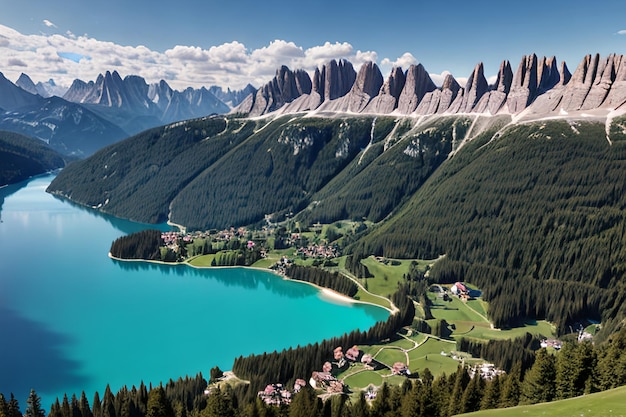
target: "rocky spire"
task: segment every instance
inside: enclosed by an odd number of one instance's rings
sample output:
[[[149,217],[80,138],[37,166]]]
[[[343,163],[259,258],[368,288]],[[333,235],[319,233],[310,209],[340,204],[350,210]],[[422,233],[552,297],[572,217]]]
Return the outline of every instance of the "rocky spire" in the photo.
[[[467,113],[471,112],[480,99],[488,90],[488,84],[484,76],[484,67],[481,61],[474,69],[467,82],[465,88],[465,94],[463,103],[459,111]]]
[[[557,66],[556,57],[553,56],[549,58],[544,57],[540,60],[538,68],[538,89],[537,94],[542,94],[547,91],[558,85],[561,80],[561,75]]]
[[[598,67],[599,55],[597,54],[593,56],[586,55],[576,69],[565,89],[560,107],[567,111],[579,110],[582,106],[586,97],[590,90],[596,75]]]
[[[436,89],[436,87],[429,75],[421,64],[416,65],[411,65],[407,71],[405,84],[398,100],[398,111],[403,114],[410,114],[415,110],[426,93],[430,92]]]
[[[513,78],[511,89],[507,99],[507,105],[510,112],[515,114],[525,109],[537,96],[538,78],[538,64],[536,54],[528,56],[523,56],[516,72]]]
[[[484,94],[474,108],[473,111],[481,113],[486,112],[493,114],[498,113],[505,103],[511,88],[513,77],[512,69],[508,60],[504,60],[501,64],[495,84],[492,90]]]
[[[303,70],[291,71],[286,65],[278,69],[274,78],[257,91],[254,101],[249,113],[252,116],[262,115],[276,110],[300,96],[304,94],[310,94],[312,86],[310,78],[307,72]]]
[[[392,112],[397,106],[399,97],[405,84],[406,78],[405,74],[401,67],[394,67],[391,71],[390,75],[382,86],[377,96],[373,98],[366,108],[365,112],[381,114],[387,114]]]

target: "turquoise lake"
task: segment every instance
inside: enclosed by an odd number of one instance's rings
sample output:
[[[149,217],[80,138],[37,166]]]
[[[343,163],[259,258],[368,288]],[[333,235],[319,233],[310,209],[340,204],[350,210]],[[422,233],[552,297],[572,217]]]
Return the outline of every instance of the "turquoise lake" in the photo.
[[[125,385],[130,387],[141,382],[156,384],[200,372],[208,378],[210,368],[217,366],[228,371],[236,357],[313,343],[357,329],[365,330],[388,317],[387,310],[373,306],[330,300],[311,285],[285,280],[269,272],[243,268],[196,269],[182,265],[173,266],[111,260],[107,255],[111,242],[120,236],[154,226],[116,219],[72,204],[44,193],[54,175],[47,175],[0,189],[0,389],[7,398],[12,391],[25,411],[28,392],[33,387],[42,398],[42,404],[47,411],[55,398],[85,391],[90,403],[96,390],[102,395],[108,383],[114,392]]]

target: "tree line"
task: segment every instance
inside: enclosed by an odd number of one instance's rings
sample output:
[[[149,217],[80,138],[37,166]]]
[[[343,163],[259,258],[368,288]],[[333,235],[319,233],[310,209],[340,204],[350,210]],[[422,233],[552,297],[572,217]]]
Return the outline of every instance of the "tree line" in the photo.
[[[358,287],[356,283],[338,272],[332,272],[319,268],[291,264],[286,269],[286,275],[290,278],[296,280],[308,282],[322,287],[331,289],[347,296],[352,297],[357,293]]]
[[[295,395],[290,406],[269,406],[256,397],[256,384],[252,380],[250,385],[225,386],[214,388],[206,395],[207,382],[200,373],[194,377],[187,377],[156,386],[122,387],[115,395],[107,385],[102,397],[96,392],[91,404],[83,393],[78,397],[74,395],[56,401],[48,412],[49,417],[285,417],[309,416],[320,417],[446,417],[461,413],[558,400],[626,385],[626,329],[622,329],[599,347],[587,342],[582,343],[566,342],[559,353],[553,354],[544,349],[538,350],[534,364],[524,373],[520,362],[516,362],[508,373],[496,376],[489,380],[477,377],[471,378],[466,367],[460,365],[454,373],[435,378],[428,369],[421,371],[419,379],[407,379],[400,385],[381,384],[373,401],[367,401],[362,390],[352,401],[345,395],[332,396],[323,402],[309,386]],[[256,364],[262,373],[269,362],[283,370],[287,382],[289,361],[280,361],[277,354],[252,356],[245,363],[246,367]],[[8,400],[0,393],[0,417],[22,417],[19,404],[13,396]],[[31,390],[24,415],[28,417],[43,417],[45,413],[35,392]],[[325,349],[333,350],[337,343],[351,344],[349,334],[331,343],[323,342]],[[254,375],[254,369],[239,369],[242,373]],[[328,353],[324,353],[316,360],[325,360]],[[301,366],[299,373],[306,370]]]

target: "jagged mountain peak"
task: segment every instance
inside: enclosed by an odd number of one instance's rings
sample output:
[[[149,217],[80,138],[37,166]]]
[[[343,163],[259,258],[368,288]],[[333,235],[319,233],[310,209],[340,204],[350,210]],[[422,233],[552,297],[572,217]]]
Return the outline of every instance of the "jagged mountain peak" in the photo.
[[[411,65],[405,72],[399,67],[394,67],[384,83],[376,63],[364,63],[357,74],[348,60],[332,60],[314,70],[311,93],[300,96],[280,107],[272,107],[282,113],[309,111],[340,112],[360,112],[374,114],[417,114],[421,115],[440,114],[475,113],[498,114],[503,113],[516,115],[531,107],[525,116],[536,116],[543,113],[564,115],[568,112],[602,107],[608,111],[626,105],[626,57],[614,54],[602,59],[599,54],[585,56],[572,76],[565,62],[559,63],[555,56],[539,58],[535,52],[522,57],[514,73],[508,60],[502,61],[494,85],[487,84],[483,62],[477,63],[463,88],[451,74],[447,75],[441,87],[437,87],[422,64]],[[273,112],[265,106],[252,113],[257,116]],[[246,106],[236,109],[247,114]],[[247,105],[248,110],[254,101],[250,98]]]

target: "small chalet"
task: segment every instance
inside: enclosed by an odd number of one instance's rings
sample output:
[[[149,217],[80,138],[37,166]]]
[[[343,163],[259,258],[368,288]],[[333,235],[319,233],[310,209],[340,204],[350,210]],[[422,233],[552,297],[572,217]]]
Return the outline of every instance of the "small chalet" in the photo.
[[[461,296],[465,296],[469,295],[469,291],[466,286],[462,283],[461,282],[457,282],[451,287],[451,291],[454,295]]]

